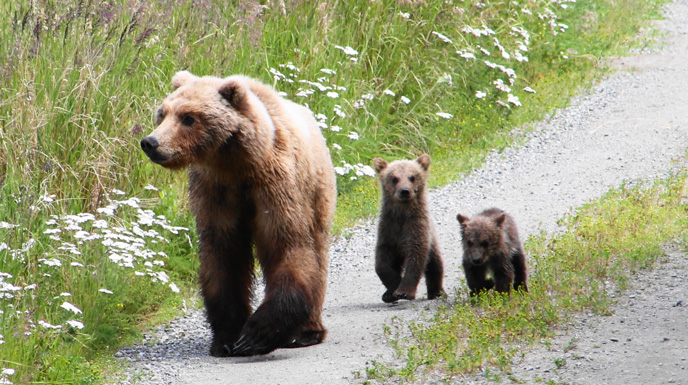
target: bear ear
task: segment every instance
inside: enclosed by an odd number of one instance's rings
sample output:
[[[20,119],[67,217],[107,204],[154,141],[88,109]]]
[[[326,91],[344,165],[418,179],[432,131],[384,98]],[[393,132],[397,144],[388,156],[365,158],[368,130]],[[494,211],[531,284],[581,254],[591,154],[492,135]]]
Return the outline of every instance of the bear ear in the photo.
[[[384,170],[388,165],[387,161],[379,157],[377,157],[373,160],[373,164],[375,169],[378,174]]]
[[[416,159],[416,162],[420,164],[425,171],[426,171],[429,169],[431,160],[430,156],[426,154],[424,154],[422,155]]]
[[[192,74],[188,71],[179,71],[173,76],[172,80],[172,84],[173,90],[175,90],[199,78]]]
[[[240,111],[248,98],[247,90],[248,86],[238,78],[234,77],[223,79],[223,81],[217,90],[223,98],[229,102],[231,106]]]
[[[469,219],[469,218],[459,213],[458,215],[457,213],[457,219],[461,226],[464,226],[465,224]]]
[[[506,218],[506,213],[502,213],[501,215],[496,218],[495,219],[494,221],[497,227],[502,227]]]

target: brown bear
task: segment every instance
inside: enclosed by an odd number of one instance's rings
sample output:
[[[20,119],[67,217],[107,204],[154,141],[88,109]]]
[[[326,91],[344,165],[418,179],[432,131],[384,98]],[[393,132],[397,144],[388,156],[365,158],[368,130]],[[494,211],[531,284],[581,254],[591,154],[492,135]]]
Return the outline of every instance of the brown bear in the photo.
[[[527,293],[527,273],[525,256],[515,222],[511,216],[499,208],[490,208],[471,218],[458,214],[457,219],[460,224],[464,254],[463,259],[463,266],[471,296],[493,288],[498,292],[505,293],[510,292],[511,286],[516,290],[521,289]],[[488,271],[492,275],[492,279],[487,278]]]
[[[210,353],[214,356],[245,356],[269,353],[277,348],[308,346],[322,342],[327,334],[320,317],[325,295],[330,230],[336,201],[336,180],[329,152],[322,134],[310,110],[280,97],[274,89],[248,77],[237,75],[224,78],[200,77],[183,70],[172,78],[173,91],[163,102],[157,113],[157,128],[139,144],[153,162],[170,169],[188,168],[189,200],[197,224],[200,262],[199,277],[201,291],[213,337]],[[261,266],[265,285],[265,298],[252,314],[251,302],[254,273],[254,253]]]
[[[375,269],[386,290],[381,299],[388,304],[402,299],[411,300],[415,299],[418,284],[424,273],[429,299],[435,299],[444,293],[443,284],[443,263],[433,224],[431,220],[425,194],[425,189],[430,163],[430,156],[424,154],[415,160],[399,160],[388,163],[381,158],[374,158],[374,167],[378,174],[382,192],[382,198],[376,249]]]

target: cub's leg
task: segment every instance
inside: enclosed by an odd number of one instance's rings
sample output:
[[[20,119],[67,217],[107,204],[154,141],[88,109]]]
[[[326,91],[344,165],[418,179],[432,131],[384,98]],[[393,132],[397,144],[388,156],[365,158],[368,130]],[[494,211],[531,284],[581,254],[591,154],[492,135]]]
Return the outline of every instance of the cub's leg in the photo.
[[[487,272],[487,266],[485,265],[476,266],[470,263],[463,262],[463,266],[468,286],[470,290],[470,295],[474,296],[478,294],[482,291],[486,291],[494,287],[494,280],[486,278]]]
[[[401,281],[401,275],[403,259],[393,248],[383,245],[378,245],[376,249],[376,254],[375,271],[385,287],[387,291],[382,295],[382,300],[387,303],[395,302],[399,299],[394,297],[394,293]]]
[[[523,290],[524,292],[528,292],[527,279],[527,273],[526,260],[523,251],[519,248],[511,257],[511,262],[513,266],[514,276],[514,281],[513,286],[514,290]]]
[[[429,253],[428,260],[425,270],[425,276],[428,295],[428,299],[435,299],[445,293],[443,287],[443,263],[439,249],[435,242],[432,246]]]

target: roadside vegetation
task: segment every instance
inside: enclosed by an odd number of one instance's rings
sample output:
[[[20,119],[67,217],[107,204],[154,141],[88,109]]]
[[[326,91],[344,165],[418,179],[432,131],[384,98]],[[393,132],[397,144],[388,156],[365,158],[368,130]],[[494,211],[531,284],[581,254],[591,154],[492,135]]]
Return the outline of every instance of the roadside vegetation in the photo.
[[[609,192],[604,196],[579,208],[575,214],[566,217],[559,223],[567,229],[556,236],[545,234],[529,238],[524,247],[530,256],[529,292],[509,295],[482,294],[476,298],[467,298],[468,289],[464,287],[452,297],[449,305],[442,308],[425,323],[406,325],[402,322],[386,327],[387,333],[403,365],[391,367],[376,363],[366,369],[364,379],[366,383],[389,382],[399,383],[419,378],[428,370],[438,371],[450,379],[454,374],[469,375],[481,371],[489,380],[504,381],[514,359],[523,353],[523,348],[550,337],[554,327],[567,321],[578,312],[584,311],[600,315],[610,315],[609,308],[615,296],[628,287],[633,275],[640,270],[657,266],[664,254],[663,246],[672,242],[685,250],[688,246],[688,224],[686,170],[665,180],[657,180],[649,186],[622,186]],[[518,384],[518,378],[509,379]]]
[[[169,82],[175,71],[187,69],[198,75],[245,74],[260,79],[313,110],[328,141],[338,176],[337,232],[376,211],[378,195],[369,161],[375,156],[397,158],[429,153],[433,159],[433,184],[443,184],[480,164],[488,150],[512,145],[511,130],[566,104],[569,96],[605,72],[604,58],[650,42],[638,37],[664,0],[611,2],[603,0],[435,1],[254,1],[226,2],[213,0],[159,1],[12,0],[0,2],[0,181],[0,383],[98,383],[103,381],[103,366],[114,349],[139,337],[140,329],[167,318],[191,299],[196,290],[195,231],[185,198],[186,175],[164,171],[146,160],[137,142],[153,129],[152,113],[170,89]]]

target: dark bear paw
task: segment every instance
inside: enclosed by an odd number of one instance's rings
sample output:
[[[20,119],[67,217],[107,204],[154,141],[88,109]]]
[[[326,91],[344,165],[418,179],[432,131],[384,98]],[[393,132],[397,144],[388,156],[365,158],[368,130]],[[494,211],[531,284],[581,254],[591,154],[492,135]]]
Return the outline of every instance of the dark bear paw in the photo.
[[[415,294],[410,293],[402,291],[395,291],[394,294],[394,298],[396,298],[398,300],[414,300],[415,298]]]
[[[386,303],[393,303],[398,301],[398,298],[396,298],[393,292],[387,291],[382,295],[382,300]]]
[[[232,344],[230,343],[228,344],[222,341],[214,340],[211,345],[210,351],[210,355],[216,357],[229,357],[233,356],[231,349]]]
[[[443,296],[446,296],[446,294],[444,290],[440,289],[439,291],[433,292],[429,292],[428,295],[428,299],[432,300],[435,299],[439,298]]]

